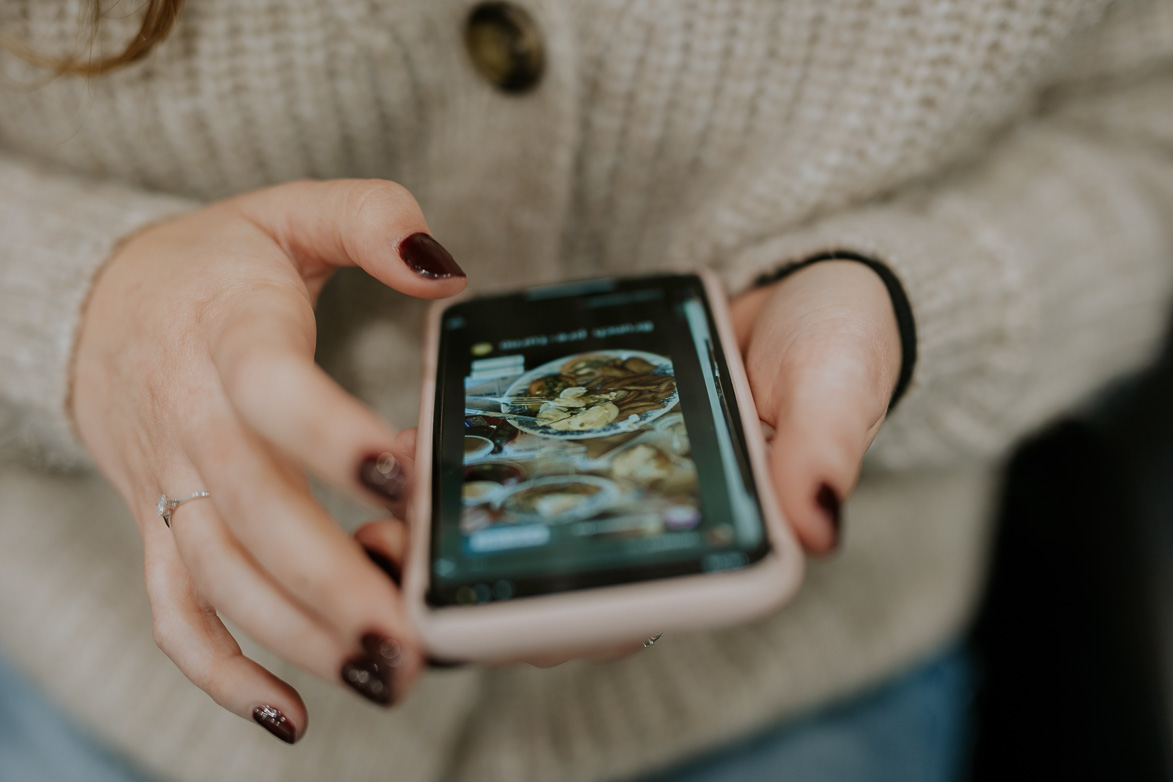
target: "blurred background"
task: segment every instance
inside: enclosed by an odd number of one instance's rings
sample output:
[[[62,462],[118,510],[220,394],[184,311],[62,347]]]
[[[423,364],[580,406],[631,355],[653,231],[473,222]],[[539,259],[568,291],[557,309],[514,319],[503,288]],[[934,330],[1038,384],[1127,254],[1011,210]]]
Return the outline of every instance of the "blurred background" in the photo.
[[[1173,340],[1167,337],[1160,361],[1144,374],[1116,382],[1088,408],[1052,426],[1018,447],[1005,476],[997,544],[986,598],[972,637],[978,664],[978,694],[974,707],[976,725],[971,762],[971,782],[1002,780],[1169,780],[1173,778],[1173,495]]]

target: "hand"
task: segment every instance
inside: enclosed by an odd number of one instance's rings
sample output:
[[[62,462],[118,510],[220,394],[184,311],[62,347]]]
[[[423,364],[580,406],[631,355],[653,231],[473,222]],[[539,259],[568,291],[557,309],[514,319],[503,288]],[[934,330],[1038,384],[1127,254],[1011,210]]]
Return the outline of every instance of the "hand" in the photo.
[[[742,295],[733,303],[733,317],[759,417],[775,431],[770,443],[770,471],[780,508],[807,551],[826,554],[839,544],[839,509],[856,485],[863,456],[882,425],[901,366],[900,335],[889,293],[878,274],[860,262],[831,260],[809,265],[771,285]]]
[[[419,207],[407,191],[389,181],[294,182],[240,196],[148,228],[124,243],[100,274],[87,305],[76,353],[72,410],[85,446],[131,509],[143,540],[146,582],[157,644],[193,682],[225,708],[292,742],[306,731],[306,707],[295,690],[244,655],[218,616],[224,616],[266,647],[308,671],[351,687],[372,701],[385,705],[402,696],[422,667],[418,640],[408,624],[398,590],[312,497],[303,468],[359,498],[391,507],[402,499],[411,465],[411,445],[371,411],[336,385],[314,362],[316,297],[334,268],[357,265],[385,284],[411,296],[439,299],[464,288],[464,273],[429,235]],[[176,498],[205,488],[211,495],[178,507],[169,530],[153,510],[161,492]]]

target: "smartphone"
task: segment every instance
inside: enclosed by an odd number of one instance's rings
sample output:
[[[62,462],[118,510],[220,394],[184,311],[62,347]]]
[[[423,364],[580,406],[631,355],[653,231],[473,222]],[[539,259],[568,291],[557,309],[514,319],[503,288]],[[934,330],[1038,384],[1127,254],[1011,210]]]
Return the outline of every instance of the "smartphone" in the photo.
[[[441,659],[489,661],[600,648],[649,638],[655,634],[739,624],[773,611],[796,591],[804,568],[801,551],[775,504],[765,466],[765,444],[728,316],[725,295],[713,274],[700,272],[584,281],[436,303],[429,313],[415,488],[409,514],[412,542],[404,584],[410,612],[431,654]]]

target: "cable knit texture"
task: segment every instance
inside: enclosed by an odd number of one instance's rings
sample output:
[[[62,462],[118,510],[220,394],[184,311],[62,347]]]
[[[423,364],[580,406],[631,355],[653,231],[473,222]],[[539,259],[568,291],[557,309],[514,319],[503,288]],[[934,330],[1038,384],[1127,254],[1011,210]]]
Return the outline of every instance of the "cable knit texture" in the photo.
[[[995,462],[1016,439],[1146,358],[1163,330],[1173,267],[1173,1],[929,0],[519,0],[539,25],[547,66],[532,92],[505,95],[479,77],[464,48],[469,1],[379,2],[372,0],[189,0],[174,34],[147,60],[98,79],[52,78],[6,54],[0,63],[0,454],[0,646],[93,731],[162,779],[360,779],[573,782],[623,778],[669,764],[877,681],[929,652],[963,627],[979,587]],[[37,469],[85,464],[65,414],[70,355],[90,282],[121,239],[150,223],[214,199],[295,178],[347,176],[394,178],[415,193],[435,233],[482,288],[694,265],[715,267],[736,292],[764,271],[826,250],[847,249],[884,260],[902,280],[916,317],[920,358],[908,394],[875,442],[860,490],[847,509],[846,551],[813,567],[800,598],[777,617],[733,632],[666,638],[653,650],[618,663],[432,674],[400,710],[385,715],[255,649],[249,651],[304,692],[314,721],[308,740],[290,750],[217,708],[152,647],[133,529],[113,492],[92,475]],[[414,422],[421,306],[349,270],[328,284],[319,306],[321,363],[398,426]],[[74,0],[0,0],[0,33],[52,54],[76,47]],[[104,23],[95,51],[116,52],[137,29],[138,14],[116,10]],[[346,526],[362,517],[338,498],[326,498]]]

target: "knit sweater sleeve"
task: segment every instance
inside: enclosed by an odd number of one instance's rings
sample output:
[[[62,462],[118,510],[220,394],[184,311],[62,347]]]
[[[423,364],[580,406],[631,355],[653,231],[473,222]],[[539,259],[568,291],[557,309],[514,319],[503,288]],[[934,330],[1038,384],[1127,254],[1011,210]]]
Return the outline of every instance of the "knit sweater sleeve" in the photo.
[[[1068,80],[1041,95],[1036,116],[1004,134],[983,159],[882,199],[819,218],[795,231],[767,238],[733,254],[724,270],[733,290],[744,289],[762,272],[829,251],[849,251],[877,259],[893,270],[905,289],[914,315],[918,356],[912,383],[875,443],[869,458],[886,467],[920,466],[1001,453],[1019,437],[1086,398],[1115,375],[1141,367],[1157,346],[1169,320],[1173,267],[1173,3],[1154,3],[1105,27],[1068,74]]]
[[[66,411],[71,357],[85,299],[94,276],[122,239],[150,223],[192,208],[192,203],[180,198],[79,178],[0,152],[0,396],[0,458],[16,458],[41,466],[78,467],[89,462],[76,438]]]

